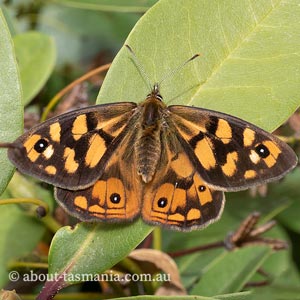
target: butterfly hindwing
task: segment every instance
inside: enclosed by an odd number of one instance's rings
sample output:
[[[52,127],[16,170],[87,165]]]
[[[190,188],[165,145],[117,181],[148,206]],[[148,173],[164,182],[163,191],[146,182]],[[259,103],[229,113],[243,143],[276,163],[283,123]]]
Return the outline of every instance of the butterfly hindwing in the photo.
[[[168,108],[171,113],[172,122],[176,128],[180,139],[203,180],[210,186],[220,190],[231,191],[245,189],[257,184],[281,178],[297,164],[297,157],[290,147],[273,135],[249,123],[238,118],[214,111],[191,107],[183,106],[170,106]]]
[[[133,149],[133,145],[135,137],[134,131],[127,135],[114,151],[109,160],[100,178],[91,186],[85,189],[75,191],[58,188],[56,188],[55,195],[57,200],[71,215],[75,216],[84,221],[112,221],[116,222],[123,221],[130,221],[139,215],[142,196],[142,186],[136,174],[135,162]]]
[[[223,192],[213,190],[202,180],[182,146],[177,139],[177,138],[166,133],[163,137],[163,148],[162,159],[159,163],[155,177],[151,183],[146,185],[144,195],[142,210],[142,218],[148,223],[163,226],[169,228],[185,231],[191,230],[197,228],[202,228],[217,220],[222,212],[224,204],[224,196]]]
[[[55,117],[33,128],[18,138],[14,143],[14,147],[9,148],[8,155],[11,161],[16,165],[19,170],[59,187],[70,189],[77,189],[86,187],[94,183],[101,174],[107,161],[117,146],[125,135],[124,129],[133,113],[136,103],[125,102],[105,105],[99,105],[77,110]]]

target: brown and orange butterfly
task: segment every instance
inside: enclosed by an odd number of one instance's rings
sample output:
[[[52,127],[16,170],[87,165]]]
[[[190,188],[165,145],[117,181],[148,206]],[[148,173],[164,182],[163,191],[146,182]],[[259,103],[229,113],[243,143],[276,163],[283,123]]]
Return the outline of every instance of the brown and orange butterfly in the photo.
[[[20,171],[39,178],[55,186],[55,197],[66,211],[84,221],[104,221],[115,222],[130,221],[140,216],[147,223],[185,231],[206,226],[219,218],[224,206],[224,191],[234,191],[246,189],[252,186],[281,178],[296,165],[298,159],[290,147],[273,135],[243,120],[223,113],[200,108],[176,105],[166,106],[159,92],[159,87],[157,83],[144,101],[138,104],[127,102],[99,105],[77,110],[52,118],[28,131],[12,143],[8,144],[8,157]]]

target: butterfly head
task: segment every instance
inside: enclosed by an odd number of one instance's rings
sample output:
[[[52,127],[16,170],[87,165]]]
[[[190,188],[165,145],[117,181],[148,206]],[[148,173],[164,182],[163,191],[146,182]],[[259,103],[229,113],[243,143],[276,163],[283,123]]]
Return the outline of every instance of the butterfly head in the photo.
[[[161,101],[163,101],[163,98],[160,93],[159,88],[159,84],[157,83],[155,83],[152,88],[151,93],[150,92],[147,96],[147,99],[155,99]]]

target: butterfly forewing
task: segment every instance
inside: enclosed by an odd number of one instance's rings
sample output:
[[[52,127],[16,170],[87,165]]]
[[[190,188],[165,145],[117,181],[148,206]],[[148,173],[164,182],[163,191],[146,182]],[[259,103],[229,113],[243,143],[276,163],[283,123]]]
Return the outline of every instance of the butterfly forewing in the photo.
[[[297,164],[297,157],[289,146],[271,134],[247,122],[235,117],[225,114],[209,110],[184,106],[170,106],[169,109],[173,123],[177,130],[180,137],[181,143],[196,167],[202,179],[208,184],[216,189],[232,191],[245,189],[257,184],[281,178]]]
[[[173,128],[167,128],[162,135],[162,146],[163,152],[153,181],[145,186],[144,198],[142,209],[142,216],[145,221],[150,224],[160,225],[179,230],[188,231],[197,228],[202,228],[217,220],[222,213],[224,202],[224,197],[223,192],[211,189],[201,178],[176,136],[169,135]]]
[[[130,221],[139,215],[142,196],[142,186],[136,172],[135,160],[133,146],[136,134],[133,129],[116,148],[110,158],[100,177],[93,185],[85,189],[74,191],[60,188],[56,188],[55,195],[58,202],[72,215],[84,221],[106,221],[111,222]]]
[[[107,161],[123,138],[126,132],[124,130],[136,107],[136,103],[129,103],[125,102],[105,105],[99,105],[73,111],[51,119],[33,128],[19,138],[14,143],[15,147],[9,148],[8,155],[11,161],[16,165],[19,170],[31,175],[36,176],[45,181],[59,187],[75,190],[92,185],[99,177],[103,171]]]

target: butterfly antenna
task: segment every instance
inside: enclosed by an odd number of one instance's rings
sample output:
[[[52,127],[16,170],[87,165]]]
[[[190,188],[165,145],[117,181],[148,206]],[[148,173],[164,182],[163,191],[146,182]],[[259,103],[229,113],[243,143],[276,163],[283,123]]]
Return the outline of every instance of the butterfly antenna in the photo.
[[[174,69],[173,69],[166,73],[158,84],[158,86],[161,86],[162,83],[168,79],[173,76],[185,67],[188,63],[192,61],[198,57],[202,55],[200,54],[196,54],[194,55],[183,63]]]
[[[0,143],[0,148],[11,148],[15,149],[16,148],[20,148],[21,150],[22,146],[21,145],[14,143]]]
[[[145,71],[142,64],[141,63],[130,46],[127,44],[125,44],[125,46],[129,51],[130,52],[135,63],[139,71],[142,75],[144,79],[147,83],[149,85],[150,91],[153,89],[151,82],[151,81],[148,75]]]

